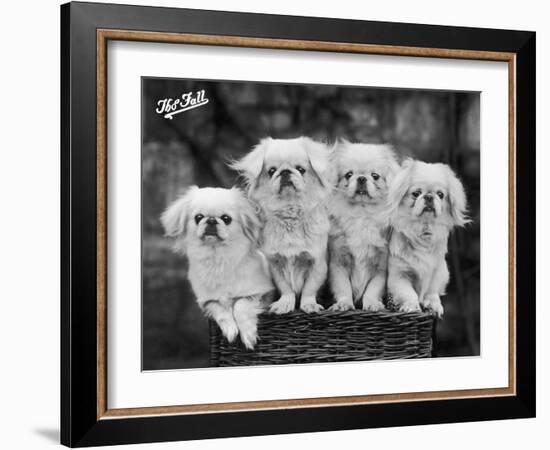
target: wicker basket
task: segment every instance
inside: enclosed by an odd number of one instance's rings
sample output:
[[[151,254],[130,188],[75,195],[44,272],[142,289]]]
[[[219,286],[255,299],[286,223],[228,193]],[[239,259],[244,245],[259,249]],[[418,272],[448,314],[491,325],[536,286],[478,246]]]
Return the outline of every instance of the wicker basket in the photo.
[[[274,315],[264,314],[260,316],[258,328],[259,340],[254,351],[247,350],[240,342],[228,343],[214,322],[210,324],[211,366],[241,366],[352,361],[381,360],[430,357],[432,353],[432,333],[434,325],[434,318],[426,313],[378,312],[366,312],[359,310],[342,312],[325,311],[320,313],[308,314],[297,312],[285,315]]]

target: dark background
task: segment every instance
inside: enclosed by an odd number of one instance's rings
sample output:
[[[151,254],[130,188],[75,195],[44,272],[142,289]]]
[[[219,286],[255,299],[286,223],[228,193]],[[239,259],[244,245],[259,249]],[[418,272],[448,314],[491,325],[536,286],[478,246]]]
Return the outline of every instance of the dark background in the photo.
[[[475,93],[263,83],[142,78],[142,233],[143,283],[142,300],[143,370],[207,367],[209,363],[208,324],[198,307],[186,277],[187,265],[185,258],[172,253],[170,240],[164,237],[159,217],[165,207],[190,185],[230,187],[238,182],[236,175],[225,164],[228,159],[243,156],[263,137],[286,138],[304,135],[331,142],[340,137],[353,141],[393,144],[400,158],[410,156],[429,162],[444,162],[452,167],[464,183],[473,223],[452,233],[447,257],[451,278],[443,303],[446,313],[437,328],[437,356],[479,355],[479,317],[480,241],[479,192],[480,170],[479,94]],[[206,90],[207,105],[179,114],[169,121],[155,111],[158,99],[179,97],[183,92]]]

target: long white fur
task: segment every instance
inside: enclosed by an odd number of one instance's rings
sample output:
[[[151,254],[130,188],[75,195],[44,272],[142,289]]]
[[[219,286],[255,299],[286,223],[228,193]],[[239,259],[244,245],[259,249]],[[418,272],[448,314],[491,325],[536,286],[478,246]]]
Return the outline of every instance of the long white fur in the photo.
[[[449,280],[449,273],[445,259],[449,234],[454,226],[463,226],[470,221],[466,215],[466,198],[463,186],[450,167],[442,163],[431,164],[407,159],[403,164],[402,169],[395,178],[390,188],[390,220],[393,229],[389,247],[388,280],[388,290],[393,302],[402,312],[420,311],[422,307],[440,318],[444,311],[440,298],[444,293]],[[425,197],[427,193],[432,194],[434,212],[425,212]],[[439,198],[438,193],[443,194],[443,198]],[[417,192],[417,199],[412,195]]]
[[[248,185],[248,196],[260,206],[263,228],[261,236],[261,247],[268,259],[273,279],[281,295],[279,299],[271,305],[270,310],[275,313],[282,314],[294,310],[297,297],[300,296],[300,308],[307,312],[316,312],[323,308],[316,301],[317,292],[324,282],[327,274],[327,244],[329,225],[327,206],[326,202],[331,190],[327,147],[306,137],[293,139],[263,139],[252,151],[239,161],[234,162],[231,166],[243,175]],[[290,170],[289,178],[294,187],[283,187],[281,175],[283,170]],[[276,169],[272,175],[268,174],[271,168]],[[305,174],[300,173],[300,168],[305,169]]]
[[[161,219],[166,235],[174,238],[174,251],[187,255],[189,262],[188,277],[199,305],[207,315],[216,321],[226,338],[231,342],[239,335],[243,344],[251,350],[257,342],[257,318],[262,309],[262,295],[274,290],[265,257],[259,250],[257,241],[260,225],[254,208],[239,189],[201,188],[193,186],[182,196],[171,204],[162,214]],[[205,234],[207,218],[216,218],[217,237]],[[222,221],[222,215],[228,215],[233,220],[228,225]],[[199,214],[205,217],[197,224],[195,217]]]
[[[391,147],[387,145],[354,143],[343,141],[336,145],[331,157],[336,177],[336,187],[333,193],[330,204],[331,231],[329,237],[329,281],[336,302],[330,309],[337,310],[353,309],[355,304],[361,301],[363,310],[377,311],[384,308],[382,300],[385,293],[387,262],[387,240],[388,222],[386,218],[388,186],[399,167]],[[361,177],[367,180],[363,188],[357,181]]]

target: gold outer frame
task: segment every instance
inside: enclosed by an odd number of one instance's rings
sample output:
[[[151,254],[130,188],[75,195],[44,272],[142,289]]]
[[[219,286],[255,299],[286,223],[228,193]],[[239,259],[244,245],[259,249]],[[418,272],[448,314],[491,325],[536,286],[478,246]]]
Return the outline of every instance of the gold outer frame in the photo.
[[[127,417],[227,412],[336,406],[383,403],[507,396],[516,396],[516,135],[516,53],[449,49],[332,42],[258,38],[231,36],[169,33],[107,29],[97,29],[96,68],[97,76],[97,207],[97,319],[97,420]],[[508,133],[509,211],[508,238],[509,256],[508,383],[508,387],[479,389],[438,391],[386,394],[240,402],[109,409],[107,403],[107,202],[107,44],[109,40],[170,43],[276,49],[355,53],[401,56],[499,61],[508,63],[509,81],[508,85],[509,107]]]

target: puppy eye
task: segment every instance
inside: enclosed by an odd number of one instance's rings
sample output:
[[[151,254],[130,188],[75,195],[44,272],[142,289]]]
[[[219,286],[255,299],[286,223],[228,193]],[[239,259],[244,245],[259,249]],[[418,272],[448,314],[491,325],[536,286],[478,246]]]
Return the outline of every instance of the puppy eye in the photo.
[[[304,175],[306,171],[302,166],[296,166],[296,170],[298,170],[298,172],[302,175]]]
[[[417,190],[413,192],[412,195],[414,198],[418,198],[420,196],[421,192],[421,190]]]
[[[442,191],[437,191],[437,194],[440,199],[443,199],[445,195],[444,194]]]
[[[345,174],[345,178],[349,180],[352,177],[353,173],[354,172],[350,171]]]
[[[268,174],[271,178],[276,171],[276,168],[275,167],[271,167],[268,171]]]
[[[205,217],[201,214],[197,214],[194,219],[197,225],[201,222],[200,221]]]
[[[376,181],[377,180],[381,177],[380,176],[378,173],[372,172],[374,173],[371,173],[372,178]]]
[[[224,225],[228,225],[232,222],[232,218],[229,216],[225,214],[221,216],[221,220],[226,224]]]

